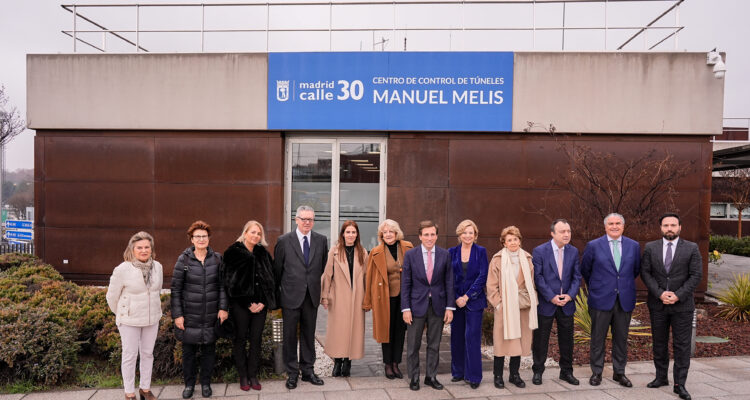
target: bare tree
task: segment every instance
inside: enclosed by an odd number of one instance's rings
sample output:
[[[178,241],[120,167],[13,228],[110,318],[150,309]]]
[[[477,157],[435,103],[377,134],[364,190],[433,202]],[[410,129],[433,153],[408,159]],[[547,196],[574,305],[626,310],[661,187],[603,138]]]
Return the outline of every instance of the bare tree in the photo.
[[[5,94],[5,87],[0,85],[0,146],[3,146],[11,141],[16,136],[25,130],[25,124],[16,108],[8,105],[9,100]]]
[[[750,208],[750,169],[736,169],[732,170],[719,171],[721,178],[719,185],[717,185],[728,200],[737,210],[738,214],[738,232],[737,237],[742,239],[742,214],[743,210]]]
[[[558,139],[558,148],[565,156],[566,164],[560,167],[559,175],[542,199],[542,206],[531,212],[546,216],[551,220],[561,215],[569,215],[578,235],[587,242],[601,235],[603,228],[603,219],[610,213],[616,212],[625,216],[627,224],[638,239],[648,239],[648,234],[653,231],[653,221],[666,211],[678,211],[674,201],[679,194],[676,189],[677,182],[688,174],[695,165],[695,161],[679,161],[669,152],[659,152],[655,149],[647,150],[636,157],[627,157],[617,153],[594,151],[590,146],[578,144],[555,132],[556,128],[552,123],[548,126],[529,121],[525,133],[541,129]],[[563,205],[559,202],[560,191],[568,195],[571,201]]]
[[[674,201],[679,194],[676,189],[677,182],[688,174],[695,161],[678,161],[668,152],[661,153],[654,149],[646,151],[634,158],[624,157],[613,152],[598,152],[585,145],[572,145],[562,142],[561,147],[569,163],[567,169],[562,171],[555,184],[571,196],[571,219],[584,239],[589,240],[601,235],[603,219],[607,214],[615,212],[621,214],[627,219],[627,224],[636,235],[642,235],[652,231],[653,222],[663,213],[669,211],[678,211]]]

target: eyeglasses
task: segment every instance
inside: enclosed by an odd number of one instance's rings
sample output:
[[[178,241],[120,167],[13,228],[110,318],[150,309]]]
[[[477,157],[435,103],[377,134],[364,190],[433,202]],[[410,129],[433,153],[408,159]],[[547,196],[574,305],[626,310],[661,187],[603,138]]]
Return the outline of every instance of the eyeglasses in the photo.
[[[209,236],[207,235],[195,235],[191,237],[197,240],[205,240],[209,238]]]
[[[302,218],[298,217],[296,218],[305,223],[310,223],[314,222],[314,218]]]

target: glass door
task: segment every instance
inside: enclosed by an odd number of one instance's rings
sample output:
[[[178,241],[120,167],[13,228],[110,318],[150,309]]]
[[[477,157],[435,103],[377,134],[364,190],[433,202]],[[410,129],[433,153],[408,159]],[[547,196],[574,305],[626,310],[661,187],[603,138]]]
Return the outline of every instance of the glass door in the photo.
[[[315,210],[316,220],[313,230],[328,237],[330,246],[335,241],[341,224],[350,218],[359,224],[362,245],[369,250],[377,245],[377,226],[385,217],[385,153],[386,139],[381,137],[357,137],[317,138],[301,136],[287,137],[286,154],[285,195],[285,232],[295,229],[294,214],[299,205],[309,205]]]

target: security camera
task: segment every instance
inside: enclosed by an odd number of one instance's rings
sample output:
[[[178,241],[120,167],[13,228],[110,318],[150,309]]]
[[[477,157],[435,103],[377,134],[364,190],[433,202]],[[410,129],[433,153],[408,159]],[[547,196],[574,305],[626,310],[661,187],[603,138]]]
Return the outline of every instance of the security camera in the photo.
[[[716,79],[723,79],[725,75],[726,70],[726,66],[722,59],[721,55],[716,50],[715,48],[707,53],[707,65],[713,65],[713,72]]]

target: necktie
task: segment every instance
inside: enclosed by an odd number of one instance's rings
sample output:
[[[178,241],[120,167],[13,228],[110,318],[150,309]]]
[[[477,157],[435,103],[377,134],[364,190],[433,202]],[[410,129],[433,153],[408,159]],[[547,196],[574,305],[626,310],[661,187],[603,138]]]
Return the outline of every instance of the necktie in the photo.
[[[433,263],[431,255],[432,251],[428,249],[427,254],[427,278],[429,283],[431,283],[431,280],[433,272]]]
[[[561,281],[562,283],[563,275],[563,250],[562,248],[558,248],[558,256],[557,263],[558,273]],[[561,295],[562,293],[562,284],[561,286]]]
[[[669,273],[672,263],[673,259],[672,244],[674,243],[668,242],[667,245],[667,249],[664,263],[665,267],[667,273]]]
[[[307,236],[303,236],[303,252],[305,264],[307,266],[309,266],[309,257],[310,249],[309,242]]]
[[[621,258],[620,251],[617,240],[611,240],[612,244],[613,252],[613,256],[616,268],[619,273],[619,271],[621,262]]]

